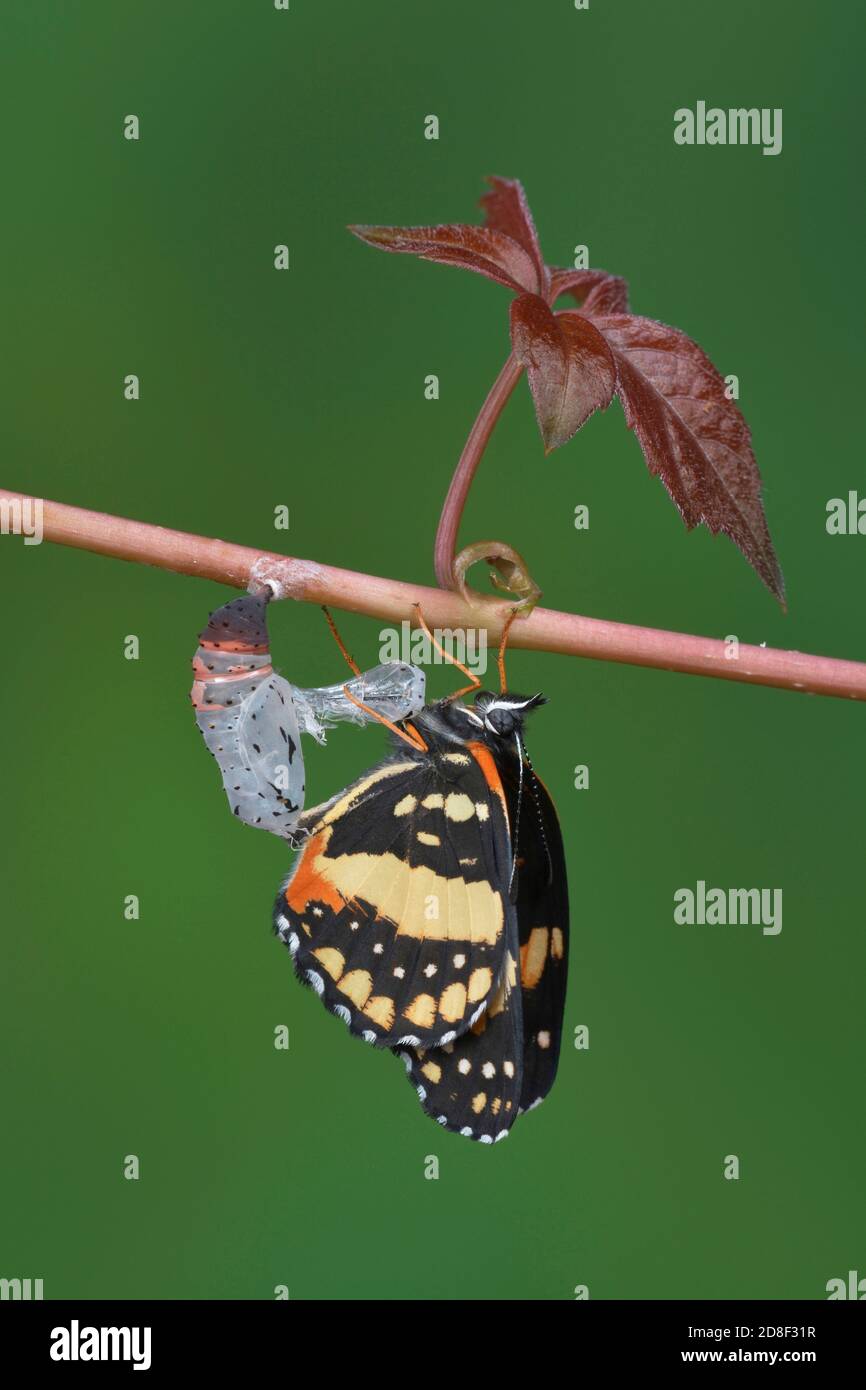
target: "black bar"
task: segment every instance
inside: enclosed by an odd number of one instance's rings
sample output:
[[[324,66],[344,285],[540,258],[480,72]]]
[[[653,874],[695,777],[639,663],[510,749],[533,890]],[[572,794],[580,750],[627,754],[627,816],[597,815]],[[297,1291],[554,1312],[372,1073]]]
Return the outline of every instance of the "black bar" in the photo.
[[[133,1374],[136,1360],[149,1376],[182,1371],[249,1372],[251,1359],[261,1368],[271,1361],[289,1370],[287,1332],[311,1333],[309,1307],[302,1302],[128,1301],[8,1301],[0,1304],[3,1363],[62,1377],[77,1374],[98,1375],[101,1368]],[[860,1308],[844,1301],[726,1302],[624,1301],[575,1301],[561,1324],[550,1315],[524,1340],[547,1359],[554,1351],[542,1352],[548,1337],[558,1338],[563,1330],[578,1334],[572,1343],[573,1367],[594,1363],[597,1368],[663,1370],[676,1366],[801,1364],[826,1372],[862,1365],[864,1321]],[[388,1341],[393,1351],[405,1337],[409,1347],[418,1335],[418,1322],[408,1311],[405,1320],[388,1319]],[[370,1329],[371,1345],[381,1338],[373,1323]],[[104,1359],[86,1359],[93,1349]],[[353,1337],[351,1320],[345,1334]]]

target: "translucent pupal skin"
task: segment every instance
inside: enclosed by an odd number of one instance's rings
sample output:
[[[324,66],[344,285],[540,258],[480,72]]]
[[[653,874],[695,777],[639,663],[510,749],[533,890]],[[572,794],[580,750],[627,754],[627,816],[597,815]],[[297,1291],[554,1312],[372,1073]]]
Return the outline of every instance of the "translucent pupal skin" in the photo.
[[[346,696],[344,686],[358,700],[392,723],[397,723],[420,712],[425,703],[425,674],[420,668],[399,662],[381,664],[347,681],[326,687],[294,689],[302,731],[310,733],[320,742],[324,742],[324,734],[320,725],[338,721],[352,722],[358,724],[373,722],[374,717],[351,702]]]
[[[201,634],[193,663],[194,679],[191,696],[199,729],[218,764],[232,813],[245,823],[291,840],[304,807],[305,774],[300,735],[305,732],[324,744],[327,726],[339,720],[359,724],[375,720],[377,713],[395,724],[416,713],[424,706],[425,676],[419,669],[399,662],[387,663],[331,687],[301,689],[273,671],[266,617],[269,591],[232,600],[215,611]],[[361,710],[345,693],[344,684],[355,698],[376,713]]]

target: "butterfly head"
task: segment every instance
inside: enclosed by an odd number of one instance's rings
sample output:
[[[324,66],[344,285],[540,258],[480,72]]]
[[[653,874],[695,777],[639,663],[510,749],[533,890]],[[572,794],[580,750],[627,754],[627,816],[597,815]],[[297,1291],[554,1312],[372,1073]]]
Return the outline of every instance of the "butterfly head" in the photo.
[[[473,712],[478,722],[482,724],[487,733],[499,738],[507,739],[520,734],[528,712],[547,702],[541,693],[528,697],[511,692],[497,694],[487,691],[481,691],[476,695]]]

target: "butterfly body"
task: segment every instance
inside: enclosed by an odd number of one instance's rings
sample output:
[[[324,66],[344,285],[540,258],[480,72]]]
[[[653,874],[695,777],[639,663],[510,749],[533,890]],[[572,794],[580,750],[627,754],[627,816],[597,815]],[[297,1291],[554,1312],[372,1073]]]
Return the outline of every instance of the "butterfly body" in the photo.
[[[481,692],[470,707],[451,700],[425,706],[410,722],[416,742],[399,741],[389,757],[327,803],[302,813],[298,829],[307,836],[295,867],[276,901],[275,929],[292,954],[296,973],[354,1033],[375,1046],[391,1048],[401,1057],[425,1111],[445,1127],[488,1144],[506,1135],[518,1114],[544,1098],[555,1076],[565,992],[568,916],[564,856],[555,812],[524,751],[522,723],[543,698]]]

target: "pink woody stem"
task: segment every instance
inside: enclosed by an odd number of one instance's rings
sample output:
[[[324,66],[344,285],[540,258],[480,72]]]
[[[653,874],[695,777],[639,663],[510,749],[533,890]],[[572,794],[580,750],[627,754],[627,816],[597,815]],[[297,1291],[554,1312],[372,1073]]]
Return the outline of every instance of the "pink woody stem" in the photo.
[[[508,602],[487,601],[479,612],[453,592],[350,571],[82,509],[46,500],[41,504],[43,536],[45,540],[243,588],[253,580],[270,583],[278,596],[335,607],[394,622],[415,619],[413,605],[420,604],[429,626],[443,628],[484,627],[495,641],[512,607]],[[508,643],[518,648],[542,650],[857,700],[866,700],[866,664],[789,651],[740,644],[737,659],[730,659],[730,647],[723,641],[600,620],[535,607],[531,614],[512,626]],[[0,506],[5,522],[27,498],[0,488]]]
[[[470,432],[454,473],[443,507],[436,535],[434,551],[434,565],[437,582],[444,589],[455,589],[454,562],[458,532],[467,497],[478,465],[498,419],[523,370],[511,353],[492,387]]]

